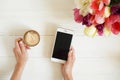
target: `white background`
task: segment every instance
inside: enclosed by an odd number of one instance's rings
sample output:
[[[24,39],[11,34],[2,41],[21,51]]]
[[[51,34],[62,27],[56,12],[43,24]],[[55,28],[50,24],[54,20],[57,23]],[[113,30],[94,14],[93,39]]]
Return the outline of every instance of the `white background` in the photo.
[[[31,48],[31,50],[29,50],[29,60],[27,64],[23,73],[22,80],[62,80],[61,69],[61,68],[60,64],[51,62],[50,59],[55,32],[57,27],[60,26],[67,28],[69,28],[75,30],[75,36],[74,36],[72,45],[74,46],[76,53],[75,52],[76,59],[75,64],[73,70],[73,74],[74,80],[120,80],[120,40],[119,36],[112,35],[109,37],[104,37],[106,36],[101,37],[97,36],[95,38],[91,38],[87,37],[83,34],[83,26],[74,22],[73,15],[74,1],[72,0],[0,0],[0,80],[9,80],[15,64],[15,59],[12,50],[14,46],[14,40],[19,37],[23,37],[23,34],[28,30],[32,29],[36,30],[40,33],[41,37],[40,44],[35,47]]]

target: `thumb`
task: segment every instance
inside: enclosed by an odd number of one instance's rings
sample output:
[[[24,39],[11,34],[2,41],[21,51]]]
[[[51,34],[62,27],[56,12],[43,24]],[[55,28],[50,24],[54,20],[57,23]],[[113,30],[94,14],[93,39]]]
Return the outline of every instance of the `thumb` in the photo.
[[[71,49],[68,54],[68,60],[66,61],[71,62],[73,58],[73,51]]]

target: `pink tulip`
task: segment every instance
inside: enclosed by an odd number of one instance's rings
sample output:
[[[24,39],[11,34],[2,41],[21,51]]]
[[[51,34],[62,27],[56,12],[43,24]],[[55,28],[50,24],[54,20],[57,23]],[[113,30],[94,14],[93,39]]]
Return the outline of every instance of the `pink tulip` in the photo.
[[[74,20],[78,23],[82,22],[83,17],[82,14],[81,16],[79,12],[80,10],[76,8],[74,10]]]

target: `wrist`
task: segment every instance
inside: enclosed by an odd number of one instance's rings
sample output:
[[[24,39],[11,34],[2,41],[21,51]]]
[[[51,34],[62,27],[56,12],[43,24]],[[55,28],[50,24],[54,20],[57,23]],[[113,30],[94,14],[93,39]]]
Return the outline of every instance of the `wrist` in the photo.
[[[65,75],[64,76],[64,80],[73,80],[72,74],[67,74]]]
[[[17,63],[16,66],[16,68],[20,69],[24,68],[25,64]]]

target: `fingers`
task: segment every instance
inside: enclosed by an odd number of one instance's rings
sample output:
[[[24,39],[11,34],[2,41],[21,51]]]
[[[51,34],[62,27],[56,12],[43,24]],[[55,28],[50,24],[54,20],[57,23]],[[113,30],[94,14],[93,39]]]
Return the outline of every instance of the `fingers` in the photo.
[[[25,49],[30,49],[30,47],[28,46],[24,46],[27,48]]]
[[[20,38],[19,38],[15,40],[15,51],[18,51],[16,52],[21,53],[21,48],[20,50],[19,41],[22,39]]]
[[[22,38],[18,38],[14,41],[19,42],[21,39],[22,41]]]
[[[73,54],[72,55],[74,61],[75,59],[75,51],[73,47],[72,48]]]
[[[16,48],[13,48],[14,54],[16,58],[16,61],[18,59],[18,55],[16,51]]]
[[[74,48],[72,47],[69,52],[68,54],[68,58],[67,62],[70,63],[74,63],[75,57],[74,52]]]
[[[73,51],[71,49],[68,54],[68,62],[72,62],[73,58]]]
[[[20,66],[24,66],[25,65],[28,58],[27,50],[26,46],[23,42],[22,38],[19,38],[15,40],[15,48],[13,49],[15,57],[16,57],[17,64],[20,64]]]
[[[15,52],[20,53],[18,54],[26,53],[28,51],[25,49],[31,49],[29,47],[24,44],[22,38],[19,38],[15,40]]]
[[[70,49],[71,51],[73,48],[73,46],[71,46]]]
[[[20,41],[19,43],[20,47],[22,53],[26,53],[27,51],[25,46],[23,42],[24,41]]]

